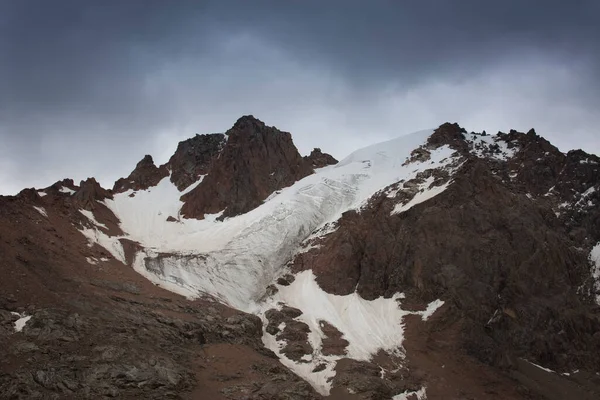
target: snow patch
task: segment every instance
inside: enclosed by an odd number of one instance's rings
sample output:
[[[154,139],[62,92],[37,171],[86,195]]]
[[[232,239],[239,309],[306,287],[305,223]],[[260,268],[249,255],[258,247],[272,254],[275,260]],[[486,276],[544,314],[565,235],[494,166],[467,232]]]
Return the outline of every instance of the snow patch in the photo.
[[[392,397],[392,400],[405,400],[412,399],[416,396],[417,400],[426,400],[427,398],[426,393],[426,389],[427,388],[423,387],[420,390],[416,391],[406,391],[400,394],[396,395]]]
[[[43,197],[47,195],[47,193],[43,191],[39,191],[37,192],[40,197]]]
[[[103,228],[108,230],[108,227],[104,224],[97,221],[94,216],[92,212],[84,209],[80,209],[79,212],[91,221],[93,225]]]
[[[508,143],[495,135],[487,135],[485,136],[473,134],[465,134],[465,138],[471,147],[471,153],[480,158],[489,158],[501,161],[506,161],[513,157],[517,151],[516,147],[510,148],[508,147]]]
[[[21,332],[27,323],[32,317],[31,315],[27,316],[25,313],[21,314],[14,312],[11,313],[14,315],[21,316],[18,320],[14,322],[14,326],[15,332]]]
[[[198,180],[187,187],[181,191],[181,196],[190,192],[194,189],[202,182],[206,175],[200,175],[198,178]]]
[[[439,299],[433,301],[427,306],[426,310],[419,313],[417,314],[421,315],[421,317],[423,321],[427,321],[435,312],[436,311],[445,304],[445,302]]]
[[[449,186],[452,183],[449,181],[439,186],[435,186],[431,187],[434,180],[434,177],[428,177],[424,183],[420,185],[420,191],[408,202],[404,204],[402,203],[396,205],[392,211],[390,215],[399,214],[407,211],[413,207],[430,199],[444,192]]]
[[[38,211],[41,215],[47,218],[48,216],[46,210],[42,207],[33,206],[34,209]]]
[[[523,360],[536,367],[550,373],[554,373],[556,372],[552,370],[541,366],[532,362],[528,360],[523,359]]]
[[[114,258],[120,261],[124,264],[126,263],[123,247],[118,237],[112,237],[107,235],[103,232],[95,228],[84,228],[79,230],[88,240],[88,246],[91,247],[95,244],[97,244],[109,251]]]
[[[402,318],[411,313],[401,309],[398,301],[404,297],[401,293],[387,299],[382,297],[371,301],[363,299],[356,292],[348,295],[342,296],[327,293],[318,286],[312,271],[308,270],[297,274],[294,281],[288,286],[278,286],[279,291],[261,305],[262,310],[258,313],[263,321],[263,327],[267,327],[268,321],[264,314],[271,308],[277,308],[282,304],[304,311],[296,320],[306,323],[310,329],[308,340],[314,350],[311,358],[298,363],[287,358],[280,350],[286,345],[274,336],[263,330],[263,343],[278,355],[282,363],[298,375],[309,382],[322,395],[329,394],[332,379],[335,375],[335,365],[340,358],[348,358],[367,361],[381,349],[400,357],[404,355],[402,344],[404,335]],[[337,329],[349,343],[344,356],[326,355],[322,354],[322,342],[325,336],[321,328],[320,321],[326,321]],[[320,364],[327,366],[322,372],[312,372]]]
[[[92,265],[96,265],[98,264],[98,260],[96,258],[92,257],[86,257],[86,261],[90,264]]]
[[[59,190],[62,193],[71,194],[71,195],[75,193],[75,190],[62,186]]]

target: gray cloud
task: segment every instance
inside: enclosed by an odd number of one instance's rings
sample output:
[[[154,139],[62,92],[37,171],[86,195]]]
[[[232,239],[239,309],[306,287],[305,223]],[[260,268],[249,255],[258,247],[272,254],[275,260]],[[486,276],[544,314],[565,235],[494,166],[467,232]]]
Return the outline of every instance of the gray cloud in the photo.
[[[45,186],[67,175],[79,179],[94,175],[106,184],[127,173],[146,152],[165,162],[178,141],[198,132],[225,131],[240,115],[250,113],[282,129],[291,131],[302,153],[317,145],[339,157],[357,147],[452,120],[474,130],[536,129],[563,149],[578,147],[600,153],[600,140],[594,132],[600,121],[596,111],[600,103],[598,84],[600,28],[593,19],[600,14],[600,4],[595,1],[508,1],[491,3],[472,0],[404,2],[315,1],[295,2],[267,1],[62,1],[0,1],[0,193],[11,193],[27,186]]]

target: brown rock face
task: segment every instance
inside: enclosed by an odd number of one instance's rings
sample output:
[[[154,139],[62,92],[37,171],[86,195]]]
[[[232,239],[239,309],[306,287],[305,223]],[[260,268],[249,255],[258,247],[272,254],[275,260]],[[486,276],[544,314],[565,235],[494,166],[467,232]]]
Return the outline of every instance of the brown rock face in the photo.
[[[93,178],[89,178],[85,181],[81,181],[79,189],[73,194],[73,196],[77,203],[83,208],[88,210],[92,210],[99,206],[98,201],[108,198],[112,198],[112,194],[107,190],[101,187],[99,183]]]
[[[146,155],[136,166],[135,168],[127,178],[121,178],[114,183],[113,191],[117,193],[124,192],[130,189],[137,190],[144,190],[157,185],[164,177],[168,176],[169,173],[166,166],[157,167],[154,163],[153,159],[150,155]]]
[[[171,180],[177,187],[181,191],[198,180],[201,175],[207,174],[212,163],[219,154],[226,142],[225,134],[207,134],[205,135],[197,135],[192,138],[180,142],[175,153],[169,160],[167,164],[167,168],[172,171]]]
[[[343,338],[342,333],[335,327],[326,321],[320,321],[320,326],[322,331],[325,336],[322,343],[322,354],[327,355],[346,355],[346,348],[349,344],[349,342]]]
[[[181,198],[185,203],[181,213],[188,218],[203,218],[205,214],[223,212],[222,218],[238,215],[249,211],[257,207],[274,191],[290,185],[313,172],[312,168],[301,157],[292,141],[291,134],[266,125],[252,116],[246,116],[239,119],[227,133],[228,140],[219,156],[213,163],[209,173],[196,188]]]
[[[320,148],[314,148],[309,156],[305,156],[304,158],[309,164],[313,168],[321,168],[329,165],[333,165],[339,163],[334,157],[329,154],[322,152]]]

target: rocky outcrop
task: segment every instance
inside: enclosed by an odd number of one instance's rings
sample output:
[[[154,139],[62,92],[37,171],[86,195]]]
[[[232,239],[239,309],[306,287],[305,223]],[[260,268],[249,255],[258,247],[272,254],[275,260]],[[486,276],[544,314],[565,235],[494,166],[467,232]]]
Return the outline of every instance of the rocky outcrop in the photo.
[[[320,148],[314,148],[309,156],[305,156],[304,159],[312,168],[321,168],[329,165],[333,165],[339,163],[334,157],[329,154],[322,152]]]
[[[456,150],[460,154],[464,156],[468,154],[469,150],[469,147],[465,140],[465,133],[467,133],[465,129],[460,127],[457,123],[444,123],[434,131],[434,132],[429,138],[427,144],[433,148],[437,148],[443,145],[447,145]]]
[[[203,218],[205,214],[213,214],[222,212],[221,218],[235,216],[249,211],[257,207],[274,191],[290,185],[313,172],[312,168],[301,157],[292,141],[291,134],[266,125],[252,116],[244,116],[226,133],[228,140],[219,156],[213,163],[209,173],[197,187],[181,197],[185,203],[181,211],[186,218]]]
[[[181,191],[198,180],[200,176],[207,174],[214,160],[219,154],[227,140],[225,134],[211,134],[197,135],[192,138],[179,142],[177,149],[166,165],[171,172],[171,180],[177,187]]]
[[[152,156],[146,155],[136,166],[135,168],[127,178],[121,178],[114,183],[113,191],[117,193],[124,192],[131,189],[134,190],[144,190],[156,185],[165,177],[169,175],[168,169],[164,166],[157,167],[154,163]]]
[[[73,195],[74,200],[78,203],[81,208],[88,210],[92,210],[101,205],[97,203],[107,198],[112,198],[112,194],[107,190],[101,187],[101,185],[93,178],[89,178],[86,180],[81,182],[78,190]]]

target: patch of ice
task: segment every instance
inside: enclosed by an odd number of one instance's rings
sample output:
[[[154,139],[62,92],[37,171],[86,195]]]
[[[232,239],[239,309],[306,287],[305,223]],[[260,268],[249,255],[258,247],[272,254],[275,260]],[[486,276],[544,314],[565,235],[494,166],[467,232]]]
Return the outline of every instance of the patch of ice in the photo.
[[[544,197],[548,197],[549,196],[553,194],[551,193],[555,190],[555,186],[552,186],[548,191],[545,195],[544,193]]]
[[[91,221],[93,225],[106,229],[108,229],[108,227],[104,224],[97,221],[94,216],[92,212],[84,209],[80,209],[79,212]]]
[[[25,313],[21,314],[13,312],[14,313],[11,314],[21,316],[18,320],[14,322],[14,326],[15,332],[21,332],[27,323],[32,317],[31,315],[27,316]]]
[[[281,193],[281,191],[280,190],[276,190],[267,197],[263,202],[267,202],[271,200],[275,197]]]
[[[594,204],[587,198],[591,195],[596,192],[596,188],[592,186],[582,193],[580,199],[575,203],[575,207],[581,207],[586,205],[589,206],[593,206]]]
[[[67,187],[62,186],[59,190],[62,193],[71,194],[71,195],[75,193],[75,190],[71,189]]]
[[[426,393],[426,389],[427,388],[423,387],[420,390],[416,391],[406,391],[400,394],[396,395],[392,397],[392,400],[405,400],[412,399],[416,396],[417,400],[426,400],[427,398]]]
[[[41,197],[43,197],[47,195],[47,193],[43,191],[38,191],[38,195]]]
[[[525,359],[523,360],[534,366],[547,372],[551,373],[555,373],[556,372],[552,370],[541,366],[530,361]]]
[[[212,214],[205,214],[204,219],[207,222],[217,222],[217,220],[220,216],[221,217],[225,210],[222,210],[222,211]]]
[[[92,247],[94,243],[97,244],[104,248],[111,253],[114,258],[120,261],[124,264],[126,263],[123,247],[118,237],[112,237],[107,235],[103,232],[95,228],[85,228],[78,230],[89,240],[88,246]]]
[[[439,299],[433,301],[427,306],[426,310],[419,313],[420,314],[423,321],[427,321],[435,312],[436,311],[445,304],[445,302]]]
[[[198,178],[198,180],[187,187],[181,191],[181,196],[190,192],[194,189],[202,182],[206,175],[200,175]]]
[[[516,154],[517,150],[516,148],[509,148],[507,142],[501,139],[496,135],[486,135],[486,136],[471,134],[466,134],[465,137],[470,144],[471,148],[471,153],[480,158],[488,158],[505,161],[511,158]]]
[[[86,257],[86,261],[90,264],[93,265],[97,265],[98,263],[97,259],[93,257]]]
[[[338,360],[343,357],[358,360],[370,360],[380,349],[401,357],[404,353],[402,343],[404,335],[402,318],[411,312],[401,310],[399,300],[404,297],[400,294],[388,299],[382,297],[369,301],[362,298],[356,293],[342,296],[327,293],[319,287],[312,272],[308,270],[297,274],[294,281],[288,286],[278,286],[279,291],[261,305],[261,310],[258,314],[263,320],[263,328],[269,323],[264,314],[268,309],[277,308],[281,303],[304,311],[296,320],[306,323],[309,327],[308,341],[314,349],[311,359],[296,363],[280,352],[284,344],[263,329],[263,343],[280,357],[280,361],[298,375],[309,382],[321,395],[327,395],[331,387],[331,380],[335,375],[335,366]],[[320,321],[325,321],[338,329],[348,343],[345,356],[326,355],[322,354],[322,342],[325,336],[321,328]],[[323,363],[326,367],[323,371],[313,372],[314,368]]]
[[[429,176],[424,183],[420,185],[421,189],[410,201],[404,204],[400,203],[395,206],[390,215],[399,214],[407,211],[413,207],[430,199],[444,192],[449,186],[452,183],[449,181],[439,186],[430,187],[434,180],[434,178]]]
[[[33,208],[37,210],[41,215],[47,218],[48,216],[46,210],[42,207],[33,206]]]
[[[586,197],[596,192],[596,188],[592,186],[593,187],[588,188],[582,195],[582,197]]]

